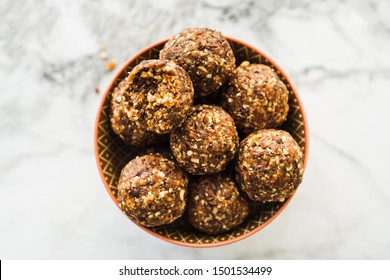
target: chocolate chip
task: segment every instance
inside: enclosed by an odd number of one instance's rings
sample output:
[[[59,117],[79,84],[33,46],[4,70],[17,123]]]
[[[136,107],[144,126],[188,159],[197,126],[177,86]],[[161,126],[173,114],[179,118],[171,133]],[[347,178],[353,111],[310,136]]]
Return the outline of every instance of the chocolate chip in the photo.
[[[130,188],[129,192],[132,197],[138,198],[140,193],[138,189],[133,189],[135,188],[131,189]]]
[[[218,204],[218,199],[216,198],[213,199],[208,201],[208,204],[211,206],[217,206]]]
[[[277,136],[273,139],[279,144],[283,143],[282,142],[282,138],[279,136]]]

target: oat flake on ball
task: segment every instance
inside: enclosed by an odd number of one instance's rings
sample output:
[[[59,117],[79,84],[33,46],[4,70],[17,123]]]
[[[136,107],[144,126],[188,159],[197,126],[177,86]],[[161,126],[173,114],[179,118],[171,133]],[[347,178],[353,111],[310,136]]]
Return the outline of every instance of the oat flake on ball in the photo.
[[[273,128],[279,126],[286,120],[289,107],[288,102],[289,94],[285,84],[281,81],[276,73],[268,66],[261,64],[250,64],[247,60],[235,69],[232,77],[224,88],[221,97],[221,106],[231,115],[235,122],[238,129],[247,134],[260,129],[267,128]]]
[[[236,180],[240,187],[248,196],[251,200],[258,201],[278,201],[282,202],[291,195],[302,181],[303,171],[303,152],[297,143],[289,133],[285,131],[272,129],[264,129],[251,134],[240,143],[237,159],[235,167],[236,171]]]
[[[120,175],[118,186],[118,197],[119,205],[123,212],[133,221],[147,227],[157,226],[170,223],[181,217],[185,209],[186,203],[188,177],[174,161],[170,160],[159,154],[149,154],[131,160],[123,169]]]
[[[179,127],[170,133],[170,144],[172,152],[180,166],[193,175],[199,175],[217,173],[223,170],[234,157],[238,147],[239,140],[235,125],[233,120],[228,113],[224,111],[221,107],[214,105],[198,105],[193,107],[186,121]]]
[[[169,133],[173,129],[178,126],[184,121],[193,102],[194,91],[190,78],[183,68],[172,62],[164,60],[144,60],[132,69],[128,77],[128,88],[125,93],[127,105],[127,114],[132,121],[139,121],[150,131],[161,134]]]
[[[235,67],[235,57],[229,43],[220,32],[207,28],[189,28],[171,37],[160,52],[160,58],[173,61],[183,67],[190,76],[194,86],[195,92],[195,97],[199,97],[208,95],[214,93],[222,84],[226,82],[232,73]]]

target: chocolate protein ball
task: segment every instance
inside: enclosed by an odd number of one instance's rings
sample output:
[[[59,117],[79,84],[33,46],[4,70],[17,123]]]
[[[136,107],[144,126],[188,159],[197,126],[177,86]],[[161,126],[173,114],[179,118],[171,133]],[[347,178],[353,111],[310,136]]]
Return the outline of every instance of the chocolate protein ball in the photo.
[[[150,154],[135,158],[128,163],[121,172],[118,185],[118,197],[119,205],[123,212],[133,221],[147,227],[151,227],[171,223],[182,215],[185,209],[186,203],[187,189],[188,179],[186,175],[175,162],[166,158],[159,154]]]
[[[184,121],[193,102],[194,91],[190,78],[183,68],[171,62],[164,60],[144,60],[139,64],[129,73],[128,80],[128,88],[125,93],[125,97],[127,104],[127,114],[132,121],[138,121],[150,131],[161,134],[169,133],[173,129],[178,126]]]
[[[231,115],[235,122],[238,129],[247,134],[260,129],[267,128],[273,128],[279,126],[286,120],[289,107],[288,102],[289,94],[285,85],[271,68],[262,64],[251,64],[247,60],[236,68],[224,91],[221,95],[221,106]]]
[[[219,234],[230,230],[241,224],[248,215],[249,209],[247,201],[240,195],[235,182],[230,176],[224,172],[216,175],[206,175],[201,177],[195,181],[191,181],[189,188],[190,192],[188,199],[188,207],[187,211],[188,221],[197,229],[208,234]]]
[[[161,137],[155,133],[147,131],[146,129],[138,120],[134,121],[130,120],[126,113],[126,105],[124,94],[128,85],[127,79],[123,79],[114,90],[112,94],[111,105],[111,115],[110,120],[113,131],[126,143],[135,146],[139,147],[143,146],[147,146],[158,141]]]
[[[188,172],[194,175],[199,175],[217,173],[223,170],[234,157],[238,147],[238,143],[239,139],[233,119],[221,107],[214,105],[198,105],[193,107],[190,114],[185,122],[179,127],[170,133],[170,144],[172,152],[180,166],[181,166]]]
[[[269,129],[264,129],[251,134],[240,143],[235,169],[236,171],[236,180],[240,187],[248,196],[251,200],[258,201],[278,201],[282,202],[291,195],[302,181],[303,171],[303,152],[297,143],[289,133],[281,130]]]
[[[227,81],[235,67],[235,58],[232,50],[228,42],[221,33],[212,29],[204,28],[192,28],[186,29],[170,38],[160,53],[160,58],[173,61],[183,67],[190,76],[194,86],[195,92],[195,97],[205,96],[211,94],[217,90],[221,85]]]

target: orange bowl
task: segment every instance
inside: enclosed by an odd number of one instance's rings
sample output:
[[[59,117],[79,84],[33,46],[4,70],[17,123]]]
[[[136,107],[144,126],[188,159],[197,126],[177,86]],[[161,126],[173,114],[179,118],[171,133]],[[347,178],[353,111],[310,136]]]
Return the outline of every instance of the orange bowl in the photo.
[[[142,60],[158,58],[160,51],[167,40],[162,40],[145,48],[128,60],[115,75],[104,94],[97,115],[95,129],[94,142],[96,161],[103,182],[111,198],[118,207],[117,192],[117,184],[121,170],[136,154],[137,150],[125,144],[115,135],[110,126],[110,110],[111,94],[119,82]],[[179,245],[194,247],[214,247],[229,244],[243,239],[257,232],[272,222],[285,208],[294,196],[293,194],[289,199],[283,202],[263,203],[250,202],[250,213],[246,221],[237,228],[227,233],[212,236],[198,232],[189,225],[182,217],[171,224],[151,228],[140,226],[145,231],[163,240]],[[304,153],[304,166],[306,166],[308,155],[308,127],[303,107],[296,90],[288,77],[275,62],[259,50],[237,39],[226,37],[232,48],[236,58],[237,65],[246,60],[252,63],[261,63],[270,66],[279,76],[286,85],[289,92],[289,104],[290,108],[287,120],[280,128],[289,132],[301,147]]]

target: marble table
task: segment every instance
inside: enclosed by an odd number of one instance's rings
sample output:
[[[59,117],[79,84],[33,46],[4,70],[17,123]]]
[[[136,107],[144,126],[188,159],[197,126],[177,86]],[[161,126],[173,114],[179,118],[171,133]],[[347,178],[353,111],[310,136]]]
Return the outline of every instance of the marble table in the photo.
[[[390,259],[390,144],[390,2],[385,0],[355,1],[320,1],[298,0],[284,1],[208,0],[134,1],[104,0],[96,1],[2,0],[0,7],[0,259],[299,259]],[[213,27],[230,36],[244,40],[262,50],[279,63],[295,84],[305,106],[310,130],[310,153],[304,181],[287,209],[268,227],[243,241],[227,246],[210,249],[194,249],[173,245],[152,237],[131,223],[114,205],[101,182],[94,159],[93,142],[94,121],[102,94],[115,72],[106,72],[104,61],[99,58],[100,46],[106,43],[108,56],[120,65],[144,46],[173,34],[186,27]]]

